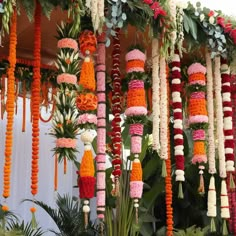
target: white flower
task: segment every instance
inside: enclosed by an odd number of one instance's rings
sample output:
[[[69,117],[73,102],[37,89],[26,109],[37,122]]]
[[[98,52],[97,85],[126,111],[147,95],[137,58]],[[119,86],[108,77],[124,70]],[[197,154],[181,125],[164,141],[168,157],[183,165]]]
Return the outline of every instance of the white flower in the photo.
[[[188,3],[185,1],[179,0],[177,1],[176,2],[176,6],[180,8],[181,9],[186,9],[188,7]]]
[[[209,17],[209,22],[210,24],[214,24],[215,20],[216,19],[212,16]]]
[[[200,19],[201,23],[205,18],[205,15],[203,14],[200,15]]]

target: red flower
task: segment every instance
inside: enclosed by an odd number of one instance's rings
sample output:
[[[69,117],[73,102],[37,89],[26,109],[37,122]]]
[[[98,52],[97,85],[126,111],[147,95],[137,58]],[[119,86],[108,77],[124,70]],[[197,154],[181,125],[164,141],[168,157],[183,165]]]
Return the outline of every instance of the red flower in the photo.
[[[208,14],[209,17],[214,16],[214,11],[211,10]]]
[[[227,24],[225,24],[224,31],[226,33],[230,33],[230,32],[232,29],[232,25],[229,20]]]
[[[225,26],[225,21],[224,23],[225,19],[222,17],[217,17],[217,21],[216,19],[218,25],[219,25],[224,28]]]
[[[150,7],[154,12],[154,19],[155,19],[160,15],[165,16],[166,14],[166,13],[162,8],[159,3],[160,2],[154,2]]]
[[[143,0],[144,3],[149,4],[149,5],[153,3],[153,0]]]

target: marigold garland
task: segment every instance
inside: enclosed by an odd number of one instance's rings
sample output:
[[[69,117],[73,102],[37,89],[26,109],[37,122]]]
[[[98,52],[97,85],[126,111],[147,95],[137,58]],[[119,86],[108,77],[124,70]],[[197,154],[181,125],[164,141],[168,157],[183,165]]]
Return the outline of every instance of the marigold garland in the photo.
[[[176,168],[175,175],[176,173],[176,179],[179,183],[179,192],[178,197],[183,199],[182,182],[186,180],[185,179],[184,174],[184,146],[183,129],[180,127],[183,127],[183,116],[182,111],[183,113],[182,104],[182,99],[181,95],[182,91],[181,74],[180,59],[179,53],[176,51],[173,57],[171,65],[172,66],[171,83],[171,88],[172,104],[174,120],[174,154],[175,158]],[[178,108],[175,107],[178,106]]]
[[[134,154],[135,159],[132,163],[132,168],[130,176],[130,197],[134,199],[134,206],[136,210],[136,222],[138,222],[138,211],[139,203],[138,205],[139,200],[142,196],[143,189],[142,172],[142,167],[139,159],[139,155],[142,150],[142,140],[143,130],[144,124],[137,121],[135,121],[135,115],[128,117],[129,118],[134,119],[134,123],[130,124],[129,131],[130,136],[131,134],[131,153]],[[127,110],[133,107],[147,109],[145,92],[144,85],[144,81],[135,79],[135,77],[129,81],[128,85],[127,106]],[[140,50],[137,54],[142,54],[143,61],[142,66],[138,67],[133,64],[133,67],[130,68],[128,73],[136,72],[143,73],[144,69],[145,60],[145,56]],[[128,56],[126,56],[127,64],[129,63]],[[137,58],[133,58],[133,62],[137,60]],[[138,49],[133,49],[136,50]]]
[[[10,63],[8,71],[7,90],[7,99],[6,103],[7,121],[6,129],[5,144],[5,156],[4,167],[3,174],[4,172],[3,185],[3,197],[7,199],[10,195],[10,188],[11,166],[11,158],[12,154],[13,138],[13,127],[14,117],[15,87],[15,74],[14,76],[16,61],[16,55],[17,35],[17,31],[16,33],[17,25],[17,13],[15,8],[12,16],[11,23],[10,32],[9,55],[9,63]],[[2,209],[7,212],[8,208],[6,205],[5,209],[6,210]]]
[[[103,33],[97,37],[98,41],[97,54],[96,68],[97,86],[98,101],[97,122],[97,154],[96,158],[97,180],[97,217],[103,221],[105,216],[106,194],[105,190],[106,190],[106,177],[105,173],[106,165],[105,167],[106,159],[106,66],[105,62],[106,58],[105,37],[105,33]]]
[[[111,72],[112,84],[112,103],[111,110],[114,117],[112,121],[111,122],[111,140],[113,164],[113,169],[112,174],[114,175],[115,183],[115,190],[114,192],[115,196],[119,196],[119,185],[120,181],[119,181],[121,174],[121,163],[122,165],[121,156],[122,146],[121,129],[120,125],[121,121],[121,109],[122,111],[121,102],[121,85],[120,62],[120,55],[121,51],[120,47],[120,31],[117,27],[116,31],[116,35],[113,38],[112,61],[112,68]]]
[[[204,184],[203,171],[205,168],[204,164],[207,162],[206,150],[205,145],[205,129],[199,128],[199,125],[206,124],[208,123],[208,116],[207,112],[206,103],[205,92],[199,90],[199,85],[204,86],[206,85],[205,78],[206,68],[199,63],[194,63],[188,68],[189,84],[192,88],[188,102],[189,122],[190,126],[193,130],[192,135],[194,142],[192,164],[199,164],[200,184],[198,190],[200,194],[204,194],[205,192]],[[199,77],[201,77],[201,80],[195,80],[195,74]],[[199,76],[199,72],[203,75]]]
[[[88,114],[96,110],[97,106],[97,101],[98,99],[96,94],[94,94],[95,88],[95,80],[94,65],[92,59],[92,55],[96,48],[97,41],[95,35],[90,31],[86,30],[79,36],[80,48],[81,52],[84,53],[85,57],[82,67],[80,75],[79,85],[83,87],[84,94],[80,93],[77,98],[77,107],[81,113],[85,112]],[[94,163],[91,144],[94,138],[94,136],[90,127],[83,126],[84,131],[81,135],[81,140],[84,144],[85,150],[81,161],[80,170],[80,175],[78,183],[79,187],[80,198],[84,199],[83,204],[83,209],[85,222],[85,228],[87,228],[88,222],[88,215],[90,211],[89,203],[89,199],[94,197],[96,178],[94,177],[95,171]]]

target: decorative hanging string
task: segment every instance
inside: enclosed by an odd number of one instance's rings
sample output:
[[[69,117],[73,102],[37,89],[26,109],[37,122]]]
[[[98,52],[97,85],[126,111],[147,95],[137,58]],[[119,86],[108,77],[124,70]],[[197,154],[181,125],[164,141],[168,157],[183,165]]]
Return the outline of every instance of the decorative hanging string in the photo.
[[[168,131],[167,126],[168,128],[167,108],[167,103],[168,99],[167,94],[167,84],[166,65],[166,61],[164,57],[160,57],[160,89],[161,87],[160,94],[160,112],[161,110],[160,117],[160,157],[162,161],[162,177],[166,177],[167,173],[166,172],[166,161],[168,157],[168,137],[167,135]]]
[[[3,120],[4,115],[6,107],[5,106],[5,87],[6,79],[6,75],[2,75],[1,80],[1,119]]]
[[[96,191],[97,199],[97,216],[101,221],[101,230],[103,227],[105,214],[106,186],[106,175],[105,171],[106,167],[105,165],[106,161],[106,57],[105,38],[105,34],[103,33],[97,36],[98,43],[97,52],[96,70],[97,84],[98,107],[97,114],[97,154],[96,158],[97,180],[97,193]]]
[[[173,216],[172,199],[173,198],[172,193],[172,182],[171,171],[172,173],[171,164],[171,155],[170,138],[169,121],[167,124],[167,134],[168,140],[167,138],[168,152],[168,158],[165,160],[166,164],[166,175],[165,180],[166,200],[166,218],[167,216],[166,223],[167,227],[166,235],[169,236],[173,236],[173,224],[174,224],[173,220]],[[170,119],[170,112],[169,108],[170,100],[170,91],[168,79],[166,83],[167,89],[167,116],[168,122]]]
[[[221,66],[220,57],[218,56],[214,58],[214,86],[215,96],[216,106],[215,104],[216,110],[216,133],[218,142],[217,143],[218,148],[219,166],[219,174],[222,179],[221,182],[221,217],[223,220],[223,229],[222,231],[223,235],[228,235],[227,230],[227,225],[226,220],[230,218],[229,209],[229,205],[227,192],[225,179],[226,177],[226,166],[225,155],[224,142],[221,141],[224,140],[223,125],[223,112],[221,91],[222,87],[221,81],[220,64]]]
[[[225,59],[221,58],[221,68],[222,90],[223,109],[224,119],[223,117],[224,125],[224,139],[225,137],[224,145],[225,151],[226,167],[226,171],[230,173],[229,174],[230,181],[227,181],[230,183],[229,188],[235,188],[235,185],[233,177],[233,172],[235,171],[234,162],[234,145],[233,128],[233,124],[232,117],[233,113],[232,109],[231,92],[231,88],[230,79],[231,81],[230,73],[230,69]]]
[[[120,123],[121,123],[121,85],[120,62],[120,55],[121,51],[120,46],[120,31],[117,27],[116,31],[116,35],[113,38],[112,61],[112,68],[111,72],[112,84],[112,105],[111,110],[114,117],[112,121],[111,122],[111,138],[112,154],[113,158],[112,162],[113,168],[112,174],[114,175],[115,183],[114,195],[119,197],[119,190],[121,171],[122,160],[121,159],[122,146],[121,127]]]
[[[38,192],[38,183],[39,163],[38,165],[39,159],[39,121],[40,99],[41,74],[40,72],[41,58],[41,7],[40,3],[36,0],[36,5],[34,19],[34,63],[33,74],[32,93],[31,97],[32,105],[32,151],[31,174],[31,192],[33,196],[34,201],[35,196]],[[35,216],[36,209],[34,206],[30,209],[32,214],[32,227],[35,228],[37,227]]]
[[[83,199],[84,224],[86,229],[88,225],[88,217],[90,210],[89,203],[89,199],[94,197],[96,178],[94,177],[95,171],[93,156],[92,151],[92,144],[94,137],[92,130],[96,128],[97,122],[97,117],[94,113],[96,112],[98,100],[97,96],[95,93],[96,86],[95,77],[94,66],[92,56],[96,49],[96,45],[97,43],[95,35],[90,31],[86,30],[82,32],[79,38],[80,49],[81,53],[85,56],[82,66],[80,76],[79,85],[83,88],[82,92],[78,95],[77,100],[77,107],[82,115],[79,116],[78,123],[82,129],[84,127],[84,131],[81,135],[81,140],[84,144],[85,150],[82,159],[80,167],[80,175],[78,183],[79,187],[80,198]],[[99,173],[98,177],[100,181],[101,176]]]
[[[192,132],[193,141],[194,141],[193,151],[192,164],[199,164],[200,183],[199,186],[198,191],[201,195],[205,193],[203,171],[205,168],[204,164],[207,162],[207,157],[205,147],[206,134],[205,133],[207,128],[208,122],[208,117],[206,105],[205,88],[206,90],[206,77],[205,79],[206,68],[199,63],[194,63],[189,67],[187,72],[189,77],[189,84],[188,88],[190,92],[190,97],[188,102],[189,116],[189,123],[190,127],[193,131]]]
[[[153,92],[152,99],[152,111],[153,117],[152,115],[153,121],[153,131],[152,129],[153,142],[152,147],[153,145],[153,150],[159,152],[160,146],[160,87],[159,68],[159,46],[158,39],[154,38],[152,41],[152,94]]]
[[[183,118],[182,99],[181,95],[182,91],[181,74],[180,57],[178,51],[176,51],[173,57],[173,59],[171,65],[172,69],[171,80],[171,88],[172,104],[174,119],[174,153],[176,166],[176,170],[175,172],[176,176],[176,180],[179,184],[179,188],[178,195],[179,198],[183,198],[182,182],[185,181],[184,172],[184,148],[183,127]]]
[[[3,179],[3,196],[6,200],[10,195],[10,191],[11,171],[12,157],[13,137],[13,133],[14,111],[14,104],[15,100],[14,96],[15,92],[15,76],[14,76],[16,61],[16,56],[17,34],[17,13],[15,8],[12,16],[10,30],[9,56],[9,66],[7,74],[8,75],[7,84],[7,98],[6,105],[7,119],[5,139],[5,156],[3,174],[4,174]],[[8,206],[4,204],[3,203],[2,210],[4,211],[8,211]]]
[[[147,107],[145,98],[146,98],[144,86],[143,75],[145,75],[144,70],[144,66],[146,58],[144,53],[138,49],[133,49],[126,54],[126,70],[127,74],[126,78],[128,81],[127,106],[125,113],[126,117],[126,123],[130,125],[129,128],[129,133],[131,136],[131,154],[133,154],[135,159],[132,163],[132,168],[130,176],[130,196],[134,201],[134,205],[136,213],[136,223],[138,223],[138,214],[139,200],[142,196],[143,189],[142,172],[142,167],[139,158],[139,156],[142,151],[142,138],[143,134],[144,122],[142,122],[147,114]],[[134,66],[128,66],[132,64]]]
[[[207,80],[207,108],[209,125],[208,128],[208,158],[209,168],[208,172],[212,175],[210,179],[209,187],[208,192],[208,199],[207,216],[211,218],[211,222],[210,226],[211,232],[215,232],[216,231],[215,222],[214,218],[215,218],[217,214],[216,202],[216,198],[215,179],[214,174],[216,173],[215,154],[215,147],[214,126],[214,121],[215,123],[214,114],[214,106],[213,85],[213,81],[212,62],[210,53],[206,50],[206,58]]]

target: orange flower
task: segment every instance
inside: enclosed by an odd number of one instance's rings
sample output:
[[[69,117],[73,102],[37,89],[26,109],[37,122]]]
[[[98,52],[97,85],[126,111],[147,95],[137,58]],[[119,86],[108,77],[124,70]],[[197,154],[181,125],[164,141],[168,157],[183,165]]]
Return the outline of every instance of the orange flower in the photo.
[[[143,89],[131,89],[128,91],[127,98],[127,108],[135,106],[141,106],[146,107],[145,90]]]
[[[80,51],[85,55],[87,50],[88,52],[89,50],[90,54],[93,54],[96,50],[97,41],[95,36],[93,32],[88,30],[84,30],[86,31],[83,31],[79,38]]]
[[[85,177],[94,176],[95,173],[94,164],[92,152],[91,150],[85,150],[84,155],[83,155],[80,167],[80,175],[81,177]]]
[[[79,94],[77,98],[77,105],[78,109],[80,109],[82,111],[89,111],[96,110],[97,108],[97,96],[91,93],[88,93],[84,94]]]
[[[71,62],[70,58],[66,58],[68,59],[65,59],[65,62],[69,65]]]

